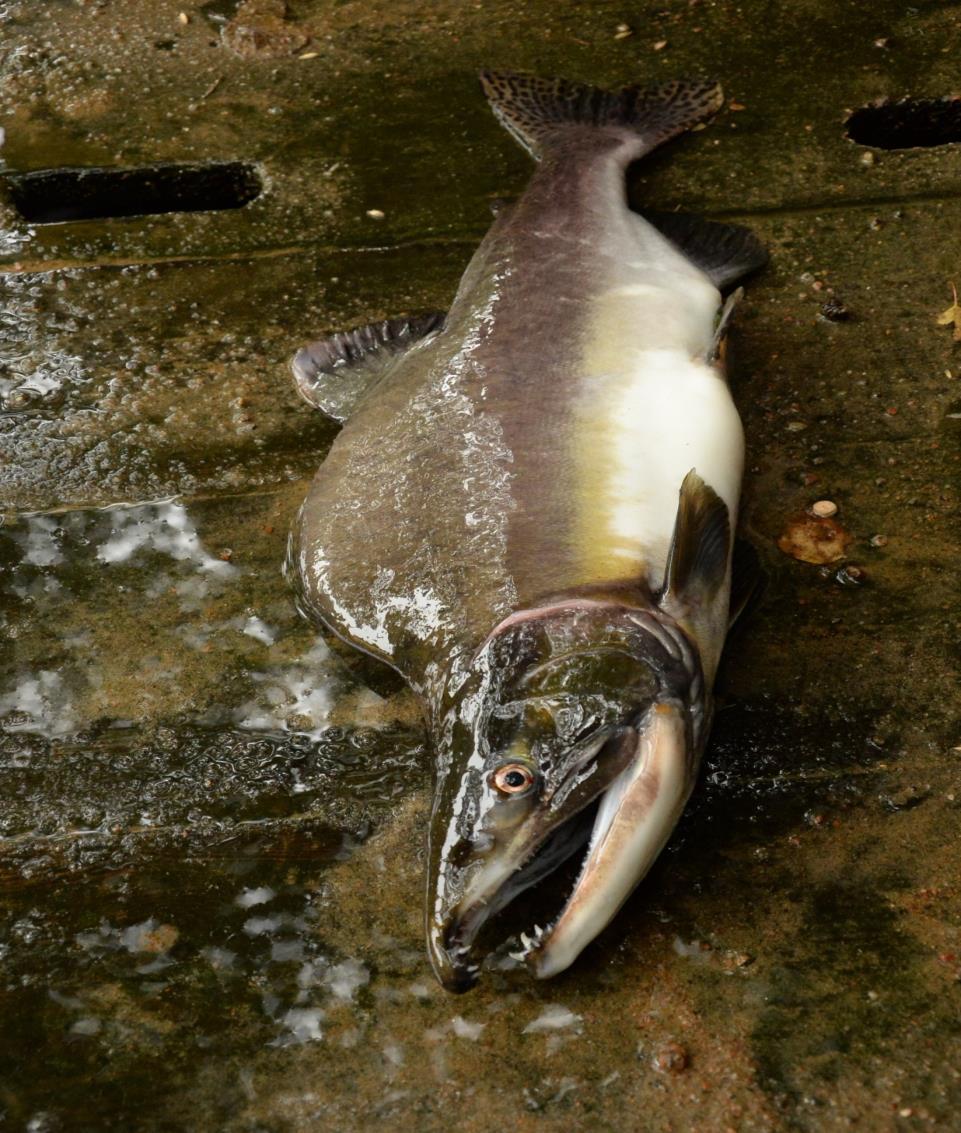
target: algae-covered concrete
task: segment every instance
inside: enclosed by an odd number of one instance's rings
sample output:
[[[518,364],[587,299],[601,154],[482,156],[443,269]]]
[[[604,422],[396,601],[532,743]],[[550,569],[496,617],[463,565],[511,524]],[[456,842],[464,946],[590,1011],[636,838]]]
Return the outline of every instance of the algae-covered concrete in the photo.
[[[2,5],[0,186],[0,557],[0,725],[0,1129],[61,1130],[555,1129],[732,1130],[961,1128],[961,749],[957,683],[961,347],[942,315],[961,276],[961,147],[870,151],[844,138],[847,112],[877,99],[955,93],[961,4],[659,0],[658,4],[220,2],[14,3]],[[561,979],[537,985],[501,951],[479,989],[454,999],[433,983],[422,949],[421,896],[429,763],[415,703],[388,675],[324,642],[299,618],[282,572],[288,525],[334,433],[294,397],[285,360],[307,336],[389,315],[444,306],[488,221],[490,200],[520,191],[528,162],[485,109],[473,76],[481,66],[520,68],[607,83],[709,72],[725,82],[726,110],[636,171],[633,200],[749,222],[771,249],[771,264],[748,288],[731,345],[732,375],[750,446],[743,524],[770,576],[765,597],[732,638],[719,681],[720,707],[701,782],[668,850],[615,923]],[[264,191],[245,208],[42,224],[24,221],[9,196],[17,175],[53,167],[251,162]],[[828,530],[840,557],[819,565],[793,556]],[[805,512],[818,499],[837,504],[834,531]]]

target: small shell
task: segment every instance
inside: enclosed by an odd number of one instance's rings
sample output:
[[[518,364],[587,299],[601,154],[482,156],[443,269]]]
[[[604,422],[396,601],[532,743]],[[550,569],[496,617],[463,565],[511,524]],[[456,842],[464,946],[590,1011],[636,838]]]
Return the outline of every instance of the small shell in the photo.
[[[836,515],[838,511],[838,506],[831,500],[822,499],[817,501],[810,506],[810,513],[816,517],[821,518],[830,518]]]

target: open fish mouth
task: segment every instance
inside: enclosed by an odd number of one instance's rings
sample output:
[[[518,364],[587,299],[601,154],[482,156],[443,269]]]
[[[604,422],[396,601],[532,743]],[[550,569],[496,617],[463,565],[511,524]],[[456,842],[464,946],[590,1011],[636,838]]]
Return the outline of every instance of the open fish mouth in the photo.
[[[443,936],[444,964],[437,972],[450,990],[465,990],[476,982],[480,966],[475,954],[475,942],[484,924],[525,890],[545,878],[587,843],[585,856],[571,892],[556,918],[545,926],[535,925],[520,934],[521,949],[511,954],[527,963],[538,978],[549,978],[565,970],[613,918],[667,843],[690,793],[696,772],[686,715],[680,704],[660,701],[649,710],[633,732],[634,748],[631,758],[600,794],[518,861],[507,854],[483,867],[449,920]]]
[[[517,864],[508,859],[481,873],[449,919],[441,938],[441,950],[433,949],[435,968],[448,990],[466,990],[476,982],[480,971],[480,962],[476,953],[477,938],[486,925],[524,892],[551,875],[589,842],[597,806],[595,800],[552,832],[546,839],[531,849],[526,859]],[[540,934],[546,930],[537,928],[535,933]],[[522,934],[530,942],[534,939]]]

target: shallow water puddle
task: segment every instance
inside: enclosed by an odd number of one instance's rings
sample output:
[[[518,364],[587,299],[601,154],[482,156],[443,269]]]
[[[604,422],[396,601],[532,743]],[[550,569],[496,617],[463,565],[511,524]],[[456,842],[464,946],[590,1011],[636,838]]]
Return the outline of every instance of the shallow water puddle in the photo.
[[[371,977],[365,960],[327,942],[320,926],[326,870],[356,853],[377,817],[425,778],[421,733],[394,704],[365,689],[300,617],[281,575],[285,508],[273,498],[186,505],[177,500],[16,518],[0,529],[0,618],[10,646],[0,661],[0,759],[6,802],[0,814],[1,1075],[17,1084],[0,1104],[21,1123],[44,1129],[60,1110],[94,1112],[100,1104],[120,1113],[131,1076],[180,1073],[198,1053],[215,1048],[226,1054],[313,1043],[356,1027],[357,997]],[[24,1076],[23,1051],[44,1050],[43,1063]],[[96,1069],[110,1062],[106,1080]]]
[[[274,537],[266,548],[246,546],[236,552],[221,541],[231,523],[229,504],[198,507],[208,532],[202,537],[193,514],[175,499],[156,503],[23,517],[0,530],[0,553],[7,565],[0,591],[3,619],[14,646],[0,669],[0,710],[4,729],[57,737],[89,726],[124,727],[173,715],[206,726],[233,726],[250,731],[318,737],[331,726],[334,707],[347,694],[355,694],[354,706],[368,724],[386,723],[391,714],[376,696],[362,691],[300,617],[280,576],[282,542]],[[183,712],[183,687],[190,689],[192,702]],[[256,573],[269,568],[268,585]],[[272,551],[278,558],[263,564]]]
[[[0,880],[40,880],[60,872],[112,868],[140,855],[164,854],[177,840],[199,850],[237,829],[305,816],[352,832],[420,779],[423,772],[422,742],[408,709],[373,694],[356,680],[298,614],[280,573],[282,540],[264,520],[275,504],[270,497],[251,503],[211,503],[188,508],[177,501],[23,517],[0,529],[0,621],[10,644],[0,663],[0,758],[5,774],[7,803],[0,814]],[[230,549],[224,542],[240,525],[249,533]]]

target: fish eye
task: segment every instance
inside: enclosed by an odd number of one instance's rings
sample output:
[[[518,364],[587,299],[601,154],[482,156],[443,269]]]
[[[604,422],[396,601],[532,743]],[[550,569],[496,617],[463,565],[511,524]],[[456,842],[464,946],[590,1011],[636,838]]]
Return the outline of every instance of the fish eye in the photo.
[[[491,776],[492,785],[503,795],[515,796],[528,792],[535,780],[534,774],[529,767],[520,763],[506,763],[495,769]]]

